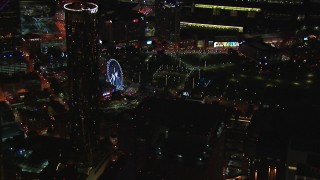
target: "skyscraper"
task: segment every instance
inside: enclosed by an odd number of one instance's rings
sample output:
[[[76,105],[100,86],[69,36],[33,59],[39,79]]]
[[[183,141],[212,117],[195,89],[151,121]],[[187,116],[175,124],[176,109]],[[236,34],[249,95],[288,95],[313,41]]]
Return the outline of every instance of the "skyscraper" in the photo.
[[[75,3],[68,3],[64,5],[65,11],[66,39],[68,56],[67,67],[68,65],[69,91],[69,99],[71,103],[70,112],[71,110],[71,132],[70,136],[74,143],[74,149],[81,154],[84,153],[88,156],[84,160],[89,166],[92,165],[92,154],[91,149],[97,136],[95,115],[96,115],[98,92],[98,66],[97,29],[96,31],[97,23],[97,16],[98,6],[95,4],[87,2],[82,3],[77,2]]]
[[[0,31],[0,39],[4,39],[8,38],[19,37],[21,36],[21,30],[19,6],[19,1],[17,0],[12,0],[10,1],[1,1],[0,4],[0,24],[1,22]]]
[[[4,174],[3,156],[2,143],[2,116],[3,116],[2,114],[3,110],[2,112],[2,107],[0,107],[0,129],[1,127],[0,136],[0,180],[4,180],[5,179]]]
[[[155,4],[156,22],[156,29],[155,33],[160,39],[165,40],[176,41],[179,39],[180,29],[180,20],[181,6],[181,2],[179,1],[167,1],[157,0]]]
[[[12,63],[13,59],[16,59],[10,57],[20,48],[22,43],[21,36],[21,25],[20,20],[19,1],[17,0],[3,0],[5,1],[0,1],[0,53],[0,63],[2,62],[3,64],[8,62]]]

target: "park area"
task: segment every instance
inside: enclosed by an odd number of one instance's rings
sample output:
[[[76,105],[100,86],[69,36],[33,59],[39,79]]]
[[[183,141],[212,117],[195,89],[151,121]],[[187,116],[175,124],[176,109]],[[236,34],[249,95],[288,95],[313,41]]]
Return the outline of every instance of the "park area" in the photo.
[[[278,61],[270,62],[262,65],[255,61],[250,61],[244,57],[236,55],[222,54],[189,54],[177,56],[182,62],[186,64],[188,68],[193,69],[185,85],[185,87],[190,89],[195,92],[202,92],[205,94],[226,99],[237,102],[242,101],[250,103],[260,104],[264,102],[273,103],[288,103],[297,99],[312,99],[314,93],[320,89],[319,83],[319,72],[313,70],[306,66],[289,61]],[[274,102],[270,102],[270,98],[274,100]]]

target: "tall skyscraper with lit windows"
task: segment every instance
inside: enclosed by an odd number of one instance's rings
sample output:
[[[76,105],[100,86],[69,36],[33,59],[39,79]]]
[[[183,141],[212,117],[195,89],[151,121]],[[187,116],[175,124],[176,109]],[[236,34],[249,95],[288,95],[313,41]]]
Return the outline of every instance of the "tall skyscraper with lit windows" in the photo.
[[[1,23],[0,30],[0,40],[17,37],[21,37],[21,30],[19,2],[18,0],[7,0],[5,1],[0,1],[0,25]]]
[[[155,33],[157,37],[158,37],[162,40],[178,41],[179,40],[180,32],[180,19],[182,4],[180,1],[176,0],[172,1],[168,1],[156,0],[155,3],[155,11],[156,25],[156,29]]]
[[[1,0],[0,3],[0,66],[0,70],[5,73],[11,75],[11,72],[8,73],[8,71],[14,71],[15,67],[20,68],[18,63],[16,63],[17,58],[12,56],[18,52],[22,44],[21,33],[21,26],[20,15],[19,0]],[[23,66],[26,64],[22,65]]]
[[[92,165],[92,145],[97,141],[96,115],[98,92],[98,51],[97,26],[97,17],[98,7],[96,4],[87,2],[76,2],[74,3],[68,3],[64,5],[65,13],[66,39],[68,56],[68,60],[67,64],[68,68],[69,94],[69,98],[71,105],[70,109],[71,113],[70,130],[70,138],[73,140],[75,152],[84,153],[88,156],[84,160],[89,166]]]

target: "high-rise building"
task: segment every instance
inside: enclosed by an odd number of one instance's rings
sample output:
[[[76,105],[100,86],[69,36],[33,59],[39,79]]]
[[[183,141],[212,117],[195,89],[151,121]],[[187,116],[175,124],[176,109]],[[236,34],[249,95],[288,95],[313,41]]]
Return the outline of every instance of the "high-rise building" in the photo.
[[[170,2],[159,0],[157,0],[155,4],[156,28],[155,32],[156,36],[160,38],[162,40],[166,40],[175,41],[179,40],[180,30],[180,20],[181,6],[179,1]]]
[[[134,11],[130,9],[124,8],[117,8],[116,10],[111,13],[110,13],[103,17],[105,20],[102,26],[102,33],[101,38],[106,41],[109,42],[117,42],[115,43],[122,42],[128,43],[130,42],[142,40],[144,39],[145,27],[146,23],[144,15],[141,14]]]
[[[11,61],[15,58],[8,58],[19,51],[22,43],[21,36],[21,25],[20,20],[19,1],[17,0],[7,0],[3,1],[0,1],[0,55],[0,62],[5,63],[14,63]],[[1,67],[0,67],[1,70],[3,68]]]
[[[17,0],[12,0],[10,1],[4,1],[0,2],[0,24],[1,22],[0,31],[0,39],[13,38],[11,37],[19,36],[21,35],[20,18],[19,5],[19,1]]]
[[[80,3],[79,1],[74,3],[68,3],[64,5],[65,13],[66,37],[68,60],[67,60],[69,84],[69,99],[71,103],[70,112],[71,110],[71,130],[70,137],[74,143],[74,149],[81,154],[84,153],[88,156],[84,160],[89,166],[92,165],[92,145],[97,141],[96,120],[96,115],[98,92],[98,56],[97,19],[98,6],[96,4],[87,2]]]
[[[27,65],[24,59],[23,54],[21,50],[22,41],[21,34],[21,26],[20,19],[19,4],[18,0],[14,0],[10,1],[6,1],[0,2],[0,25],[1,23],[0,30],[0,74],[11,75],[18,72],[27,72]]]
[[[0,133],[0,180],[4,180],[5,179],[4,174],[3,156],[2,145],[2,131]],[[2,129],[2,120],[3,122],[2,116],[3,116],[2,114],[3,110],[2,112],[2,107],[0,107],[1,108],[0,119],[0,128]]]

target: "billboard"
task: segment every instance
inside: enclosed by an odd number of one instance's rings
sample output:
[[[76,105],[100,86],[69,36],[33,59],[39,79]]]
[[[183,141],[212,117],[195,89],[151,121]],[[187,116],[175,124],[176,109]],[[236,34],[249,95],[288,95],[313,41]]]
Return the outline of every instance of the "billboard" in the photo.
[[[239,42],[214,42],[214,47],[238,47],[239,46]]]

